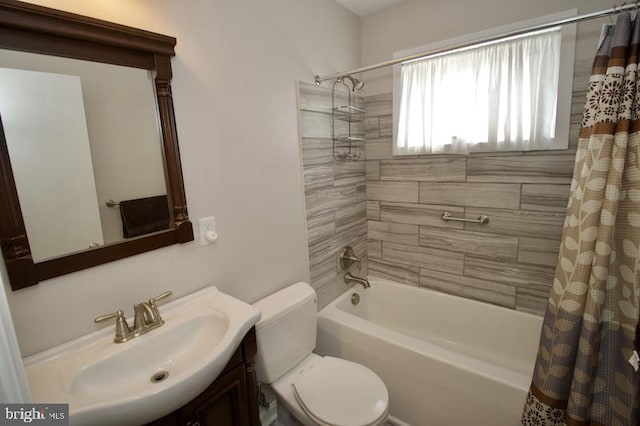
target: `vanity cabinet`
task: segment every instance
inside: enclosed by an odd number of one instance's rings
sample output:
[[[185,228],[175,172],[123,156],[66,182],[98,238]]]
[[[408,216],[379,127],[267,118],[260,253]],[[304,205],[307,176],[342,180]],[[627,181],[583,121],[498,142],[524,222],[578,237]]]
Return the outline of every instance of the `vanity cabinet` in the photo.
[[[187,404],[170,414],[149,424],[149,426],[260,426],[257,397],[257,388],[254,361],[257,350],[255,328],[252,328],[244,338],[241,344],[216,380],[206,389]]]

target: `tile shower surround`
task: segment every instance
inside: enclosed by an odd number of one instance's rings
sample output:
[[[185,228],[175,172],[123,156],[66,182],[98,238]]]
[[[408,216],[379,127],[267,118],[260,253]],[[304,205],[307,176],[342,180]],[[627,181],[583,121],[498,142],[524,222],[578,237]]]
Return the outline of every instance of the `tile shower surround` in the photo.
[[[571,121],[570,143],[568,150],[503,153],[485,153],[466,156],[443,155],[392,157],[392,93],[364,97],[366,116],[364,124],[366,160],[352,163],[333,162],[331,157],[330,122],[330,90],[300,83],[300,117],[312,285],[319,291],[321,308],[345,289],[337,263],[337,255],[344,244],[352,244],[360,256],[366,255],[369,275],[387,278],[409,285],[425,287],[539,315],[543,315],[553,278],[573,169],[575,151],[591,62],[576,63]],[[440,217],[445,210],[454,216],[474,219],[483,214],[491,219],[487,225],[442,221]]]
[[[319,308],[323,307],[345,291],[349,286],[344,283],[344,274],[339,265],[339,256],[345,245],[351,245],[356,253],[362,260],[362,268],[360,272],[355,264],[349,270],[356,275],[367,276],[367,220],[365,166],[364,155],[360,161],[346,162],[333,161],[333,154],[331,120],[332,100],[330,87],[319,87],[314,84],[299,83],[298,98],[300,136],[302,147],[307,229],[311,284],[318,294]],[[352,136],[364,137],[364,122],[352,124]],[[361,108],[365,106],[362,97],[354,94],[356,100],[351,103]],[[344,130],[345,122],[337,121],[338,131]],[[338,102],[344,105],[347,101],[346,96],[340,96]]]

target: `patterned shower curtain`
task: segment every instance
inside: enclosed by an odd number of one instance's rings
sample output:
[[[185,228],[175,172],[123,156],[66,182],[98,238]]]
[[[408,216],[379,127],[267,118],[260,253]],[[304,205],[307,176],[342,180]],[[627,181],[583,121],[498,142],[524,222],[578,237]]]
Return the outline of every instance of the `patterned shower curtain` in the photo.
[[[640,22],[635,26],[629,14],[620,14],[614,27],[609,28],[595,58],[580,133],[570,197],[554,281],[544,320],[533,378],[522,416],[522,425],[640,425],[639,400],[639,374],[632,359],[635,350],[640,353],[639,329],[640,267],[640,92],[638,71],[640,34]]]

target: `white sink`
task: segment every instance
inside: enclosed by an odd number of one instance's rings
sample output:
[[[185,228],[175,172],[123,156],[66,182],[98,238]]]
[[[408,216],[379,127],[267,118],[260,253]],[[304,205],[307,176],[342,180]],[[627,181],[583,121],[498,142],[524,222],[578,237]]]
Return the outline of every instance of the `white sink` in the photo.
[[[37,403],[69,403],[70,425],[132,425],[143,424],[168,414],[191,400],[205,389],[220,373],[245,335],[260,318],[259,310],[212,287],[160,306],[160,311],[165,322],[163,326],[125,343],[113,344],[114,326],[109,327],[24,359],[33,401]]]

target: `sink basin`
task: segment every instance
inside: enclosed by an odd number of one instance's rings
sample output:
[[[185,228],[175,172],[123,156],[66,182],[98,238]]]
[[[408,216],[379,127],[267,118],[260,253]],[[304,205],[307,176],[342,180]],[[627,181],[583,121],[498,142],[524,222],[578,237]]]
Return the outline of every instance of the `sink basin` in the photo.
[[[25,359],[25,367],[33,400],[37,403],[69,403],[70,425],[130,425],[143,424],[168,414],[191,400],[205,389],[220,373],[248,331],[261,317],[257,309],[218,290],[213,286],[161,306],[160,311],[165,321],[163,326],[125,343],[113,344],[114,327],[108,327]]]

